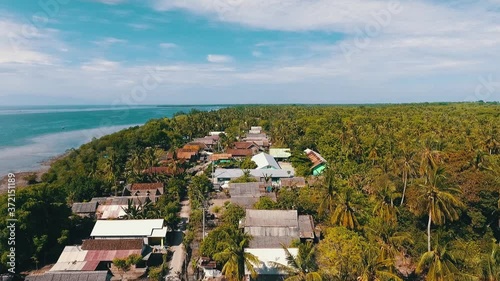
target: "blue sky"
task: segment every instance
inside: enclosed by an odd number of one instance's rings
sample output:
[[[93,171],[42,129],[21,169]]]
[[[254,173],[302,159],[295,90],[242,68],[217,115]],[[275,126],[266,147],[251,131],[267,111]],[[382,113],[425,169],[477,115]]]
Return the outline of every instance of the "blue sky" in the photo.
[[[131,104],[246,103],[349,103],[500,100],[500,0],[466,1],[401,0],[397,1],[363,0],[86,0],[5,0],[0,3],[0,94],[4,104]]]

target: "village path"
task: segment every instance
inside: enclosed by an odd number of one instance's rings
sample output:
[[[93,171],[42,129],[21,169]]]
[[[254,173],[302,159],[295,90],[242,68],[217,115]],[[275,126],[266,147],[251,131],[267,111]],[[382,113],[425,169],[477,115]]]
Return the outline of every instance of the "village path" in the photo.
[[[183,243],[182,244],[184,234],[183,231],[184,227],[182,229],[178,229],[174,230],[173,242],[170,248],[171,251],[173,251],[173,255],[170,264],[170,271],[165,280],[179,280],[178,277],[181,276],[183,269],[183,264],[186,257],[186,252]],[[185,226],[188,222],[191,210],[189,200],[180,201],[182,206],[181,208],[180,217],[183,223],[181,223]]]

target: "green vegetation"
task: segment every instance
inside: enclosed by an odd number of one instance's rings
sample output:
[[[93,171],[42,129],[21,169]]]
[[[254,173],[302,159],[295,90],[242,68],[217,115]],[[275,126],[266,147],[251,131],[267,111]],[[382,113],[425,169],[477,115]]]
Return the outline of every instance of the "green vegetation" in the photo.
[[[262,208],[298,209],[299,213],[312,215],[322,230],[324,238],[315,246],[318,271],[325,280],[465,280],[471,276],[479,280],[499,280],[498,242],[500,238],[499,220],[500,148],[499,131],[500,105],[488,103],[459,103],[455,104],[434,104],[355,106],[242,106],[210,112],[195,112],[170,119],[152,120],[143,126],[132,128],[95,140],[69,153],[67,157],[55,162],[49,172],[42,177],[42,182],[17,191],[18,236],[17,255],[19,269],[34,268],[54,261],[64,246],[88,235],[88,223],[82,219],[71,217],[68,203],[89,200],[93,197],[121,193],[123,181],[160,181],[166,183],[166,196],[161,201],[161,217],[169,217],[173,223],[174,204],[185,194],[186,175],[179,172],[164,176],[142,174],[141,169],[153,165],[167,165],[177,172],[186,169],[188,164],[177,161],[159,164],[158,155],[179,147],[192,138],[202,136],[216,127],[229,133],[225,146],[253,125],[262,126],[272,137],[273,145],[291,148],[293,162],[299,175],[310,175],[310,163],[301,152],[307,148],[317,150],[328,162],[328,167],[322,179],[316,179],[314,186],[277,190],[278,203],[259,202]],[[239,279],[242,258],[240,249],[247,239],[233,232],[241,213],[231,214],[226,210],[234,207],[229,204],[223,212],[223,224],[209,234],[205,241],[214,236],[210,248],[203,243],[201,251],[225,264],[234,261],[226,270]],[[206,178],[193,178],[188,192],[195,205],[201,206],[211,188]],[[8,231],[4,219],[0,224],[2,261],[1,270],[5,271]],[[217,256],[215,252],[224,247],[214,242],[221,240],[231,246],[232,252]],[[191,221],[201,223],[201,211],[194,206]],[[4,195],[1,200],[2,209],[6,217],[7,201]],[[194,237],[191,231],[186,236],[188,241]]]

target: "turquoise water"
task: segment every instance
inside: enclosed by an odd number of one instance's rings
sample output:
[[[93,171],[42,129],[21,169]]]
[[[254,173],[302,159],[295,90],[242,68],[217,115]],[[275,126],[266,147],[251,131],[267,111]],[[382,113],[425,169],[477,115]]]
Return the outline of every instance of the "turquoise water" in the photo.
[[[75,148],[89,141],[94,137],[100,137],[131,126],[143,124],[151,118],[171,117],[179,111],[188,112],[192,109],[203,110],[216,110],[224,106],[139,106],[131,107],[87,106],[34,106],[4,107],[0,106],[0,176],[10,172],[29,171],[40,167],[40,163],[62,153],[71,148]]]

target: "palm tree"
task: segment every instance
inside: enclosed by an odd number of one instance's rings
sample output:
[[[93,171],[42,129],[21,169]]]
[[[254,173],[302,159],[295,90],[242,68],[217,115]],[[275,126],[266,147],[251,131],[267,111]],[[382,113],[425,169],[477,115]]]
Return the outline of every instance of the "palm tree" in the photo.
[[[372,197],[375,201],[373,212],[376,215],[381,218],[387,223],[395,223],[397,220],[397,210],[394,204],[394,199],[399,197],[400,193],[396,192],[396,187],[390,180],[387,176],[381,176],[376,184],[378,185],[373,197]]]
[[[160,153],[159,150],[158,150],[154,148],[147,148],[144,155],[144,162],[147,168],[148,167],[155,167],[158,161],[158,154]]]
[[[401,167],[402,176],[403,184],[403,190],[401,199],[400,206],[402,206],[404,202],[408,181],[410,176],[415,175],[416,169],[416,164],[413,159],[415,153],[410,151],[411,152],[405,152],[407,151],[403,150],[403,154],[399,160],[398,162],[400,163]]]
[[[338,202],[332,215],[331,220],[332,224],[343,226],[349,229],[356,229],[359,225],[358,221],[356,217],[356,206],[357,208],[356,200],[358,195],[354,189],[349,187],[345,187],[338,195]]]
[[[413,244],[414,242],[412,236],[409,232],[401,232],[397,231],[397,225],[393,224],[388,224],[384,222],[382,218],[379,217],[372,220],[369,227],[366,227],[366,233],[369,235],[370,241],[374,241],[379,246],[380,250],[380,258],[384,259],[388,259],[395,260],[397,255],[402,255],[405,250],[405,244]]]
[[[425,280],[430,281],[444,281],[467,280],[474,280],[475,278],[466,274],[461,273],[459,269],[455,265],[457,261],[452,253],[448,250],[446,245],[441,247],[438,243],[434,250],[424,253],[421,258],[418,264],[417,263],[416,273],[419,274],[423,273],[426,268],[427,270],[426,276]]]
[[[431,149],[431,144],[429,140],[427,140],[424,148],[421,154],[421,157],[419,171],[422,176],[424,176],[426,181],[428,181],[430,176],[434,170],[436,170],[439,164],[440,158],[439,151]]]
[[[128,163],[127,163],[130,168],[135,174],[139,174],[145,166],[144,155],[143,150],[138,148],[133,150],[130,156]]]
[[[428,177],[428,182],[426,179],[426,184],[420,185],[422,194],[419,196],[422,203],[418,205],[423,209],[427,211],[428,215],[427,235],[428,241],[428,252],[431,252],[431,227],[432,223],[439,225],[445,224],[446,218],[452,221],[459,218],[459,214],[458,209],[464,206],[457,196],[462,190],[452,187],[446,186],[444,182],[445,178],[443,168],[436,168]]]
[[[325,213],[333,213],[336,203],[337,195],[339,188],[335,175],[332,169],[328,168],[325,176],[323,181],[324,191],[324,195],[322,200],[319,206],[318,213],[323,216]]]
[[[214,255],[215,260],[222,260],[226,261],[222,269],[222,273],[231,281],[240,281],[244,279],[245,275],[245,269],[250,272],[252,278],[256,278],[257,274],[254,266],[258,266],[259,262],[258,258],[254,255],[250,253],[244,251],[248,244],[248,238],[244,238],[238,243],[233,242],[227,245],[223,251]]]
[[[286,246],[282,244],[282,247],[286,254],[287,266],[276,262],[271,262],[272,265],[279,270],[286,273],[289,277],[284,280],[287,281],[322,281],[321,275],[317,272],[318,268],[315,259],[315,250],[314,246],[310,241],[304,244],[300,244],[298,248],[298,252],[297,256],[292,255]]]
[[[117,196],[118,187],[116,186],[117,178],[119,171],[119,167],[117,162],[117,158],[116,154],[113,152],[108,155],[107,156],[104,163],[104,169],[103,167],[104,176],[107,180],[112,186],[113,187],[111,188],[115,190],[115,196]]]
[[[499,281],[500,279],[500,246],[494,239],[492,242],[492,247],[491,254],[484,258],[483,263],[482,274],[480,280],[489,281]]]
[[[357,281],[402,281],[402,279],[393,272],[394,259],[382,258],[374,248],[370,248],[363,251],[362,260],[359,266],[360,270],[360,274],[357,279]]]

